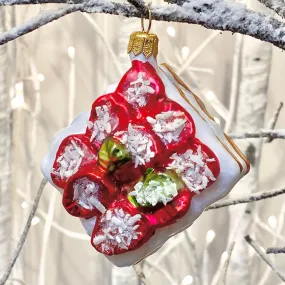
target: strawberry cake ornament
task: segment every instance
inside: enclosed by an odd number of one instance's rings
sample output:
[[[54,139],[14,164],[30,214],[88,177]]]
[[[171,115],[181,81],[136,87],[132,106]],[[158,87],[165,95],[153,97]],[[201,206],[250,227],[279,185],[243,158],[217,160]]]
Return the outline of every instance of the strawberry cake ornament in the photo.
[[[150,32],[151,14],[148,31],[134,32],[130,37],[128,51],[131,61],[131,67],[116,86],[108,89],[108,93],[95,100],[89,113],[83,113],[77,116],[71,125],[57,133],[42,163],[42,173],[62,194],[62,204],[69,214],[80,219],[90,237],[91,245],[117,266],[129,266],[140,261],[157,250],[172,236],[186,229],[194,222],[207,206],[225,196],[233,187],[249,170],[249,163],[237,147],[215,122],[201,101],[182,81],[167,64],[158,65],[156,58],[158,51],[158,37]]]

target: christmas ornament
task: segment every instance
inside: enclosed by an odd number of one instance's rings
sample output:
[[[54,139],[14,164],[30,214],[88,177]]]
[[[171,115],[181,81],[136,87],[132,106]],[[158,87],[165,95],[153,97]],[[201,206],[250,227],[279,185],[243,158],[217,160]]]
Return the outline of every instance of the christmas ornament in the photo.
[[[172,236],[189,227],[208,205],[225,196],[243,175],[249,171],[249,163],[233,142],[219,127],[206,109],[202,101],[194,94],[189,89],[167,64],[158,65],[156,59],[158,51],[158,37],[150,32],[151,14],[148,31],[135,32],[131,35],[128,50],[132,65],[114,89],[109,88],[108,93],[100,97],[93,103],[90,113],[84,113],[77,116],[70,126],[56,134],[50,150],[43,160],[42,171],[44,175],[62,194],[62,204],[69,214],[79,218],[90,236],[92,246],[98,251],[102,253],[117,266],[128,266],[137,262],[156,251],[160,247]]]

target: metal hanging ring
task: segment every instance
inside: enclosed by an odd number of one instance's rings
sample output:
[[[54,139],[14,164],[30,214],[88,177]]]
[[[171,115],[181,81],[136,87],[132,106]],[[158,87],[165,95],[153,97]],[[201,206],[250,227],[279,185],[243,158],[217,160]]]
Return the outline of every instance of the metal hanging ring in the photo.
[[[149,17],[148,18],[149,22],[148,26],[147,31],[145,31],[144,24],[144,18],[142,15],[141,20],[141,25],[142,31],[148,34],[150,32],[152,21],[152,16],[150,6],[151,4],[150,3],[147,5]]]

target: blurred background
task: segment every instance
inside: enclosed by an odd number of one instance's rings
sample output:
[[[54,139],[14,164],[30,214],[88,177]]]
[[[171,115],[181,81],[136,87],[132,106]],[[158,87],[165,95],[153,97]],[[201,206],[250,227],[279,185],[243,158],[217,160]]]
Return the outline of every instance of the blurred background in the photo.
[[[41,180],[40,163],[50,144],[53,135],[68,124],[78,113],[88,111],[96,98],[103,94],[109,84],[117,82],[131,65],[126,51],[129,35],[140,28],[140,20],[116,16],[75,13],[47,25],[0,48],[1,75],[0,79],[1,123],[0,130],[2,160],[1,183],[1,214],[5,221],[1,226],[0,272],[5,267],[22,231]],[[284,96],[285,55],[280,49],[245,36],[224,32],[208,30],[200,26],[152,21],[152,31],[160,37],[158,62],[167,62],[188,85],[205,103],[217,122],[230,133],[238,133],[267,127]],[[142,266],[145,275],[150,284],[215,285],[219,276],[221,263],[227,258],[229,246],[237,224],[239,231],[250,234],[265,247],[285,245],[284,221],[284,199],[283,195],[252,204],[250,217],[244,217],[245,205],[205,212],[187,231],[172,238],[155,254],[146,259]],[[51,185],[47,184],[22,253],[7,284],[55,285],[105,285],[140,284],[132,268],[116,268],[103,256],[93,249],[78,219],[68,215],[61,204],[61,196]],[[285,143],[282,139],[268,143],[260,139],[235,141],[249,157],[253,165],[253,172],[231,191],[231,198],[252,192],[268,190],[285,185],[284,165]],[[281,281],[243,240],[242,236],[237,238],[228,273],[227,284],[280,285]],[[23,23],[43,10],[59,7],[55,5],[1,8],[2,31]],[[270,256],[279,269],[285,268],[284,255]],[[285,112],[281,111],[276,128],[284,128]],[[269,13],[254,2],[250,4],[254,8]]]

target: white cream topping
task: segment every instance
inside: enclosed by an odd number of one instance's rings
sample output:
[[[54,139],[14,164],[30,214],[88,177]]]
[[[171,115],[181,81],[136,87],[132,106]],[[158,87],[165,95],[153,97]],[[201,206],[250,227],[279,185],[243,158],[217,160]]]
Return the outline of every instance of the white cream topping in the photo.
[[[135,197],[138,204],[142,205],[149,204],[153,206],[154,206],[160,202],[161,202],[165,205],[169,202],[173,200],[173,199],[178,193],[176,184],[170,179],[168,177],[165,181],[161,182],[153,180],[152,180],[146,185],[145,186],[143,182],[138,182],[134,187],[134,191],[133,191],[128,194]]]

